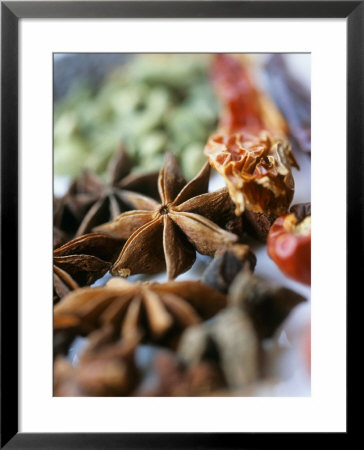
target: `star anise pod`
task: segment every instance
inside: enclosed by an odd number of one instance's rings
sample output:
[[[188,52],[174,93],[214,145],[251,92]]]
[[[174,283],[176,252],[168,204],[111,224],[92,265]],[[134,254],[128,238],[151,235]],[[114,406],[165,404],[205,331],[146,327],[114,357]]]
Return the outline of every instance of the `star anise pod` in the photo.
[[[55,211],[55,223],[59,228],[77,236],[88,233],[96,226],[115,218],[124,211],[130,209],[130,205],[126,202],[123,193],[124,189],[135,191],[143,194],[147,194],[153,197],[157,197],[156,180],[157,182],[158,172],[148,173],[143,172],[135,173],[130,173],[132,166],[132,161],[122,146],[109,163],[106,183],[98,176],[89,172],[85,172],[77,179],[73,182],[65,196],[61,199],[60,204]]]
[[[108,233],[124,239],[128,239],[111,271],[115,275],[126,276],[137,273],[152,274],[160,272],[166,268],[169,279],[173,279],[190,268],[194,263],[197,251],[202,254],[212,256],[218,247],[237,240],[237,236],[219,227],[216,223],[226,219],[230,215],[232,203],[226,188],[210,193],[206,193],[208,188],[210,168],[207,162],[194,179],[187,183],[174,156],[168,153],[158,179],[158,187],[161,204],[151,198],[131,192],[127,195],[129,203],[137,209],[124,213],[113,221],[96,228],[97,231]]]
[[[307,216],[311,216],[311,202],[307,202],[305,203],[301,203],[291,206],[290,211],[290,212],[295,214],[297,218],[298,222],[300,222],[304,220]]]
[[[202,281],[217,290],[225,294],[227,293],[231,284],[237,275],[242,270],[247,270],[254,271],[256,263],[256,257],[248,245],[240,244],[234,244],[230,246],[224,247],[216,251],[214,258],[207,267],[203,275]]]
[[[53,356],[54,358],[61,354],[66,355],[72,343],[78,334],[79,326],[79,320],[76,316],[68,315],[69,316],[64,315],[53,319]]]
[[[78,364],[75,366],[71,365],[64,357],[56,357],[54,368],[54,396],[124,396],[130,394],[138,380],[138,373],[134,363],[134,352],[139,340],[139,336],[130,336],[127,340],[119,341],[115,341],[112,330],[108,328],[95,331],[90,337],[90,341],[84,352],[81,355]]]
[[[55,303],[59,301],[63,297],[73,290],[77,289],[79,287],[76,281],[65,271],[53,264],[53,302]]]
[[[75,187],[73,182],[69,189],[67,194],[62,197],[53,196],[53,250],[71,240],[81,220],[81,216],[86,213],[87,210],[80,207],[78,209],[79,220],[75,215],[69,208],[67,204],[67,200],[69,196],[70,191]]]
[[[54,226],[53,229],[53,249],[55,249],[66,243],[68,240],[68,236],[61,230],[57,227]]]
[[[278,328],[296,306],[307,299],[287,288],[278,286],[271,282],[253,274],[248,270],[242,270],[236,277],[229,289],[228,306],[213,318],[214,320],[191,327],[184,332],[180,340],[178,351],[179,356],[185,364],[192,365],[204,360],[211,360],[219,364],[230,388],[243,388],[257,379],[261,374],[261,365],[262,359],[261,348],[261,341],[272,337]]]
[[[229,387],[234,389],[247,386],[258,378],[260,374],[260,349],[259,342],[254,327],[250,318],[246,312],[237,307],[229,306],[215,317],[214,321],[201,324],[187,329],[181,337],[177,354],[186,366],[193,366],[203,361],[210,361],[218,364],[222,371],[225,379]]]
[[[229,290],[229,303],[234,306],[237,306],[246,312],[251,319],[259,339],[264,339],[272,337],[278,328],[288,316],[293,309],[301,303],[306,301],[305,297],[288,288],[277,285],[269,280],[264,279],[247,271],[242,271],[235,279]]]
[[[274,222],[277,218],[277,216],[273,214],[260,213],[256,212],[250,211],[246,209],[242,215],[244,227],[244,230],[247,234],[264,243],[266,243],[268,234],[271,227]]]
[[[143,333],[144,340],[174,347],[177,342],[182,331],[188,326],[200,323],[202,320],[210,318],[225,306],[226,300],[225,296],[198,281],[170,282],[162,284],[156,283],[130,283],[120,278],[113,278],[104,287],[84,288],[72,292],[61,300],[54,308],[54,327],[56,334],[58,329],[62,333],[68,328],[63,324],[70,321],[73,332],[77,323],[79,334],[87,334],[91,331],[105,325],[111,325],[126,338],[130,333],[139,332]]]
[[[63,197],[54,197],[53,202],[53,226],[57,233],[53,232],[55,238],[59,233],[63,233],[63,237],[66,238],[66,242],[73,238],[84,216],[91,205],[89,194],[85,195],[80,195],[78,184],[79,180],[74,180]],[[54,249],[57,242],[57,238],[54,242]],[[86,178],[86,173],[84,175]]]
[[[77,238],[54,250],[53,254],[54,298],[55,302],[71,291],[79,287],[91,284],[104,275],[109,270],[116,258],[124,242],[117,238],[103,234],[93,233]]]

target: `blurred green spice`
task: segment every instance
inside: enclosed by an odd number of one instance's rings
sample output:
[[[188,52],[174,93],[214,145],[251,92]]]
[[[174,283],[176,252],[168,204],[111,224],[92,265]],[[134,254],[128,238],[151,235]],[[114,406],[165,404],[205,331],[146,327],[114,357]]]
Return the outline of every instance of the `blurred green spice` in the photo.
[[[84,169],[103,175],[110,158],[122,142],[136,164],[134,170],[155,170],[160,168],[166,151],[172,151],[181,162],[184,172],[188,178],[192,178],[198,171],[206,160],[202,150],[208,137],[216,127],[219,111],[219,105],[208,79],[209,55],[138,55],[111,73],[97,90],[86,84],[74,86],[65,97],[56,102],[54,110],[54,174],[76,176]]]

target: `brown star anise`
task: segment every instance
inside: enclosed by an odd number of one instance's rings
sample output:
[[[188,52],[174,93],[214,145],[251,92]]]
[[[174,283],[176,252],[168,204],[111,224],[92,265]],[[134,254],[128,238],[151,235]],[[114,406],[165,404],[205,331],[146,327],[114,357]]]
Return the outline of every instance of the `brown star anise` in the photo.
[[[244,230],[247,234],[264,243],[266,243],[268,234],[271,226],[277,218],[277,216],[273,214],[269,214],[250,211],[246,209],[242,215],[244,227]]]
[[[120,278],[113,278],[104,287],[84,288],[72,292],[61,300],[54,308],[54,331],[63,333],[70,327],[64,322],[71,323],[73,333],[75,329],[77,323],[79,334],[87,334],[91,331],[105,325],[111,325],[126,338],[130,333],[140,332],[144,334],[144,340],[175,347],[180,335],[184,328],[198,323],[213,316],[220,310],[225,307],[226,297],[200,281],[170,282],[162,284],[156,283],[130,283]]]
[[[68,236],[61,230],[57,227],[54,226],[53,229],[53,249],[59,247],[64,244],[68,241]]]
[[[60,356],[56,358],[54,366],[54,396],[124,396],[129,394],[138,382],[138,373],[134,363],[134,352],[139,340],[139,336],[131,336],[126,340],[116,342],[111,329],[107,327],[96,331],[90,337],[90,342],[80,357],[78,364],[74,366],[63,357]]]
[[[247,271],[242,271],[235,279],[229,290],[229,303],[242,309],[249,315],[253,324],[259,339],[264,339],[272,337],[278,328],[288,316],[295,307],[301,303],[306,301],[306,298],[290,289],[276,284],[268,280],[262,278]]]
[[[156,181],[158,176],[158,172],[148,173],[130,173],[133,163],[123,147],[121,147],[109,164],[106,183],[100,178],[94,174],[86,172],[72,183],[68,191],[63,198],[58,201],[54,216],[55,225],[62,230],[78,236],[88,233],[96,226],[115,218],[124,211],[130,208],[123,195],[123,190],[126,189],[150,195],[153,197],[157,196]]]
[[[225,309],[215,316],[213,321],[207,322],[187,329],[181,337],[178,349],[178,355],[186,365],[193,364],[203,360],[212,360],[219,364],[230,388],[242,388],[253,382],[261,375],[262,364],[261,344],[262,340],[272,337],[279,327],[295,307],[306,299],[297,293],[287,288],[278,286],[271,282],[253,274],[248,270],[242,270],[235,278],[229,290],[228,305]]]
[[[128,239],[111,271],[115,275],[126,276],[137,273],[154,274],[166,269],[168,278],[172,279],[189,269],[194,263],[196,256],[196,251],[205,255],[213,255],[217,248],[237,240],[237,236],[223,229],[216,224],[225,220],[232,210],[232,203],[226,188],[210,193],[206,193],[208,188],[210,168],[207,162],[194,179],[187,183],[174,156],[167,152],[164,165],[159,173],[158,186],[161,204],[151,198],[131,192],[127,194],[128,201],[137,209],[122,214],[113,221],[96,228],[97,231],[108,233],[124,239]]]
[[[248,245],[240,244],[234,244],[229,246],[223,247],[216,252],[214,258],[207,267],[203,275],[202,281],[217,290],[225,294],[227,294],[229,287],[237,275],[242,270],[248,270],[253,271],[256,264],[256,257]]]
[[[117,238],[103,234],[93,233],[77,238],[54,250],[53,254],[54,286],[54,301],[56,302],[65,295],[71,291],[79,287],[91,284],[101,277],[108,271],[115,260],[124,242]]]

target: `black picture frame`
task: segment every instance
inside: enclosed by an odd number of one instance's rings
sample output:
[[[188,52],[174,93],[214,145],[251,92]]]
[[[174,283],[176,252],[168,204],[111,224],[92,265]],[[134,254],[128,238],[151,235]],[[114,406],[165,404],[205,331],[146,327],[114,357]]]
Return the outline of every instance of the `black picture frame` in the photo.
[[[219,433],[94,433],[34,434],[18,432],[18,273],[16,269],[18,265],[18,131],[18,23],[21,18],[241,18],[346,18],[347,24],[347,229],[347,304],[355,291],[355,284],[363,273],[363,250],[364,142],[364,1],[186,1],[64,2],[17,2],[1,2],[1,86],[2,90],[1,109],[1,366],[1,448],[18,449],[83,449],[192,448],[255,448],[281,441],[281,434]],[[292,445],[297,443],[297,434],[289,434],[284,436]],[[348,432],[335,435],[336,444],[348,438]],[[310,438],[308,433],[299,437],[301,445]],[[319,443],[321,437],[316,433],[315,443]],[[320,435],[327,442],[327,436]]]

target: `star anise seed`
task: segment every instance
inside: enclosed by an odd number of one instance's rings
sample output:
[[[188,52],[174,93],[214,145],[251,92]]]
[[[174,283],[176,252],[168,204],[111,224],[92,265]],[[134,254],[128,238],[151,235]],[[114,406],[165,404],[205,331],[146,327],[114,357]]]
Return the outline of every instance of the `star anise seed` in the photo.
[[[54,226],[53,229],[53,249],[55,249],[61,246],[66,243],[69,239],[67,235],[61,230],[57,227]]]
[[[272,337],[278,328],[283,322],[294,308],[301,303],[306,301],[305,297],[288,288],[280,286],[268,280],[262,278],[247,271],[242,271],[235,279],[230,288],[229,293],[229,303],[239,307],[245,311],[251,319],[259,339],[264,339]]]
[[[151,198],[131,192],[124,191],[123,197],[137,209],[122,214],[113,221],[96,228],[97,232],[104,232],[124,239],[128,239],[110,273],[115,275],[126,276],[139,273],[150,274],[158,273],[166,268],[168,279],[173,279],[190,268],[194,263],[197,251],[202,254],[212,256],[218,247],[238,240],[237,236],[223,229],[217,225],[221,219],[227,216],[232,209],[232,203],[226,188],[207,194],[209,180],[210,168],[207,162],[194,179],[187,183],[174,156],[168,153],[158,179],[158,186],[161,204]]]
[[[221,248],[215,254],[214,258],[207,267],[203,275],[202,281],[217,290],[227,295],[227,293],[231,284],[237,275],[242,270],[254,271],[256,263],[256,257],[248,245],[240,244],[233,244],[233,245]]]
[[[91,284],[104,275],[109,270],[116,258],[124,242],[117,238],[103,234],[92,233],[77,238],[54,250],[53,255],[54,279],[54,300],[55,302],[71,291],[79,287]]]
[[[148,193],[148,195],[157,196],[156,182],[158,176],[158,172],[148,173],[143,172],[135,173],[130,173],[132,166],[132,162],[122,146],[110,161],[107,174],[108,178],[106,183],[96,175],[88,172],[86,172],[72,183],[68,191],[64,197],[57,202],[59,203],[55,211],[55,223],[59,228],[77,236],[88,233],[96,226],[115,218],[124,211],[130,209],[130,205],[125,202],[121,192],[125,189],[143,193]]]
[[[64,322],[68,322],[75,316],[80,334],[87,334],[93,330],[105,325],[111,325],[124,337],[136,332],[143,333],[145,341],[156,342],[162,345],[175,346],[183,329],[187,327],[198,323],[213,316],[226,305],[226,297],[220,293],[198,281],[194,281],[158,283],[130,283],[120,278],[113,278],[104,287],[84,288],[72,292],[61,300],[54,308],[54,327],[56,334],[58,325],[60,331],[65,332]]]
[[[56,357],[54,368],[54,396],[121,396],[128,395],[135,386],[138,380],[138,374],[134,362],[134,352],[139,340],[138,336],[129,337],[129,340],[115,341],[112,330],[108,328],[95,331],[90,338],[90,342],[83,353],[81,354],[79,362],[76,366],[72,366],[64,357]]]

